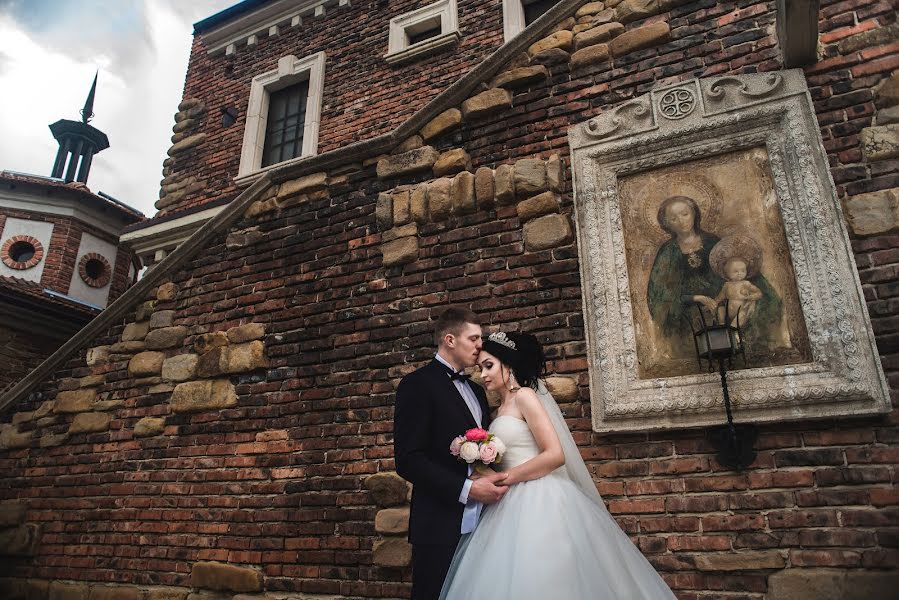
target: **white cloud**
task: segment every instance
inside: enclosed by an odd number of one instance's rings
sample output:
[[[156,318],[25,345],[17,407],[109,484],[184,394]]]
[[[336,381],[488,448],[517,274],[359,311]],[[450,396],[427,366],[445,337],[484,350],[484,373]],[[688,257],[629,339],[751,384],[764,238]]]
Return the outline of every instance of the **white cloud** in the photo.
[[[208,0],[186,3],[176,0],[84,0],[75,3],[63,0],[0,0],[0,130],[5,138],[0,146],[0,168],[49,176],[57,146],[47,126],[60,118],[77,119],[96,69],[100,69],[92,125],[108,134],[111,147],[95,157],[87,185],[94,191],[101,190],[149,215],[154,215],[162,164],[169,146],[174,113],[181,98],[192,38],[192,23],[233,4],[233,0]]]

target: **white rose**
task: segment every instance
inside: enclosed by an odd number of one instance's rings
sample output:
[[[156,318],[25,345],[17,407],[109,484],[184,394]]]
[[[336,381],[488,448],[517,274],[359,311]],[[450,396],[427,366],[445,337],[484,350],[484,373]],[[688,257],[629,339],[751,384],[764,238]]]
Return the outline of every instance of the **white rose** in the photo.
[[[460,455],[463,460],[468,463],[471,463],[479,459],[480,455],[479,448],[477,444],[473,442],[464,442],[460,449]]]
[[[494,437],[491,441],[496,446],[497,452],[500,457],[506,452],[506,446],[498,437]]]

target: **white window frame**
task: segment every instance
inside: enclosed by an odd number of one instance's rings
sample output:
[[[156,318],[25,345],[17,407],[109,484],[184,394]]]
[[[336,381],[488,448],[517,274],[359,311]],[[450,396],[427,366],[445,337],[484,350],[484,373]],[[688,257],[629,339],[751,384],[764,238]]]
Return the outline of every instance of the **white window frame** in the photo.
[[[526,28],[524,9],[525,0],[502,0],[503,12],[504,41],[508,42],[514,38]]]
[[[392,64],[407,61],[456,43],[460,36],[458,28],[458,13],[456,0],[441,0],[432,4],[390,19],[389,29],[388,50],[384,57],[387,62]],[[436,18],[440,19],[441,35],[409,45],[409,30],[414,30],[416,26]]]
[[[323,96],[324,68],[326,56],[323,51],[299,59],[291,54],[280,58],[276,69],[256,76],[252,79],[239,169],[237,179],[239,184],[247,181],[268,170],[301,160],[317,153],[320,121]],[[292,159],[264,167],[261,166],[265,140],[270,94],[277,91],[308,79],[308,93],[303,134],[303,143],[301,155]]]

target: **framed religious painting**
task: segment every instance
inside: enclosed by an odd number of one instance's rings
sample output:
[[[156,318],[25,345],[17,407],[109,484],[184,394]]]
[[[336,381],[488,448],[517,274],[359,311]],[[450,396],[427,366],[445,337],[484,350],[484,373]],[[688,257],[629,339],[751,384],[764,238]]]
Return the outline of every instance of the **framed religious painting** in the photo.
[[[744,351],[731,366],[729,389],[736,421],[760,422],[888,412],[889,400],[846,231],[802,72],[791,71],[700,79],[663,87],[609,110],[569,131],[594,425],[596,431],[627,431],[721,424],[724,413],[720,377],[697,359],[696,330],[711,322],[732,326]]]

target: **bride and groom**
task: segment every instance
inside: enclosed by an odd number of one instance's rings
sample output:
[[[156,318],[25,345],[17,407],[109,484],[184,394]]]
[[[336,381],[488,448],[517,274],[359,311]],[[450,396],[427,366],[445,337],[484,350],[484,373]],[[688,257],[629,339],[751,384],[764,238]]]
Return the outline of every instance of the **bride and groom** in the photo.
[[[542,600],[560,595],[573,600],[650,600],[675,598],[669,588],[609,515],[558,407],[541,380],[546,365],[541,346],[531,334],[495,332],[484,340],[477,316],[464,308],[447,309],[436,322],[437,355],[433,361],[403,378],[397,390],[395,417],[395,457],[397,472],[414,485],[408,535],[413,548],[413,600],[465,600],[484,598],[495,600]],[[450,444],[457,436],[474,427],[488,429],[507,446],[498,472],[479,475],[450,453]],[[467,378],[463,369],[478,365],[485,388],[497,393],[502,400],[492,420],[484,389]]]

